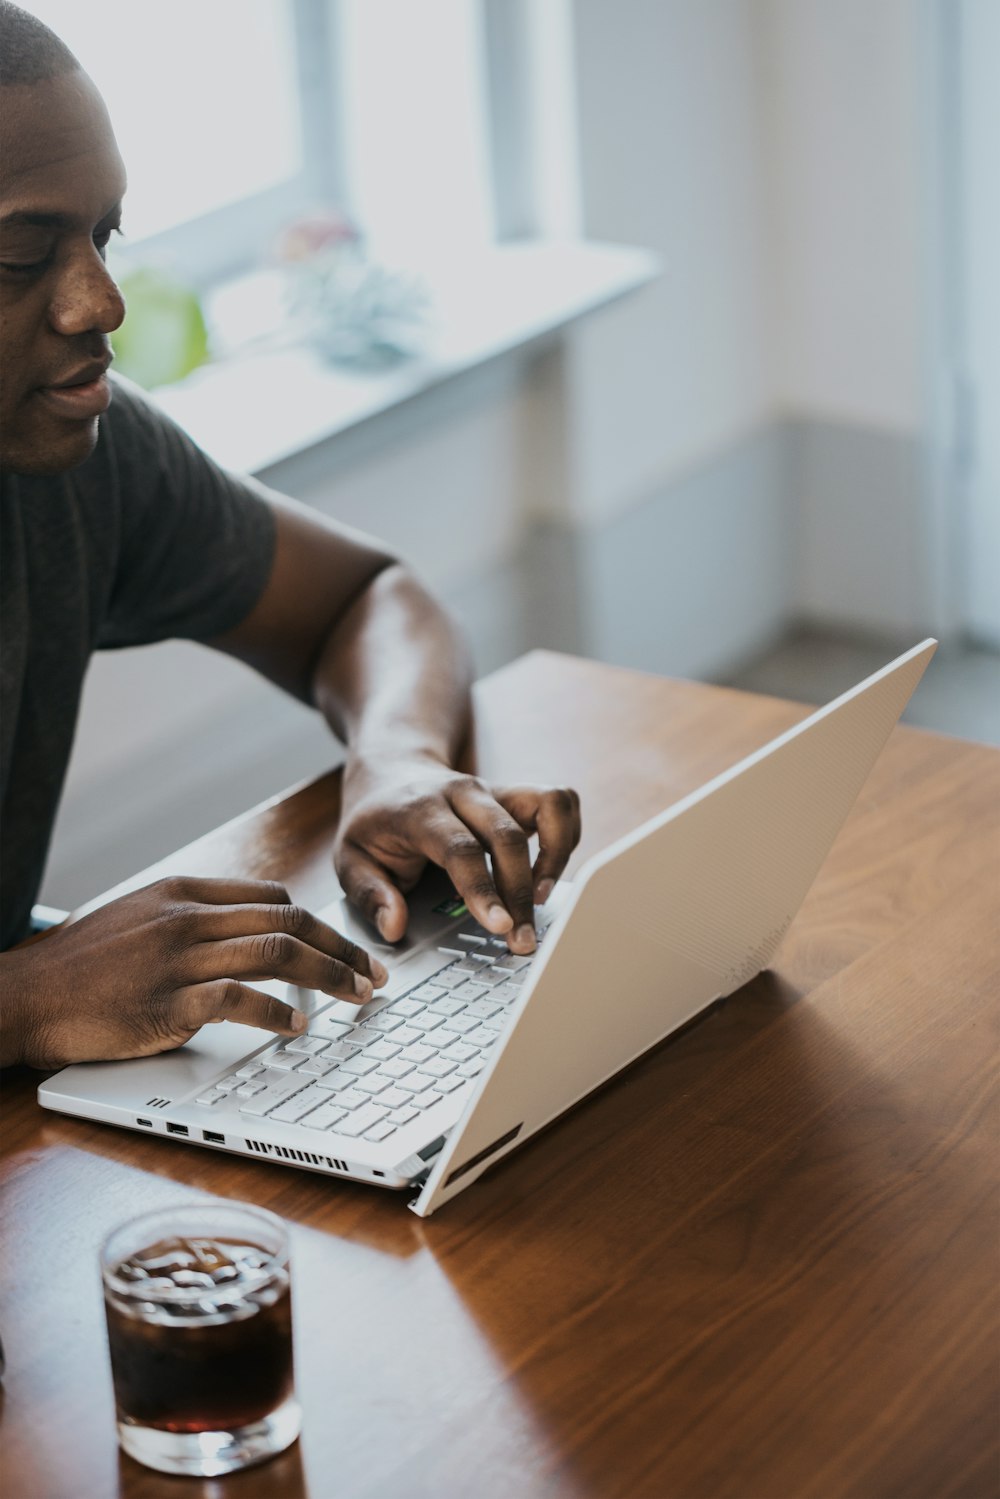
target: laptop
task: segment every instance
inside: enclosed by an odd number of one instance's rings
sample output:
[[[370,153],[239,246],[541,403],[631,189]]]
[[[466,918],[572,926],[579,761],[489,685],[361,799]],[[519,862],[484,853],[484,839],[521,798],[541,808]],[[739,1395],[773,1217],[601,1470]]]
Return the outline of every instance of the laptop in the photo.
[[[519,957],[474,921],[440,871],[425,879],[410,898],[410,925],[405,943],[391,949],[378,942],[345,900],[335,901],[318,914],[380,957],[390,971],[389,984],[362,1008],[277,983],[262,985],[308,1011],[307,1033],[289,1040],[233,1023],[206,1026],[182,1048],[147,1059],[70,1066],[39,1086],[38,1101],[46,1108],[196,1145],[414,1193],[409,1206],[423,1218],[466,1189],[489,1168],[716,1001],[733,992],[766,967],[798,910],[883,746],[937,646],[928,639],[588,861],[573,881],[560,882],[537,914],[539,945],[532,958]]]

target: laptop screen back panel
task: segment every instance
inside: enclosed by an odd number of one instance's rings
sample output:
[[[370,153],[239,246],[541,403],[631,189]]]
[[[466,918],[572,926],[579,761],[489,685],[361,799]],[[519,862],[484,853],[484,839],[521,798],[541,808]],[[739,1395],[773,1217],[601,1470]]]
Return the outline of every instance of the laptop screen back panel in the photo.
[[[736,989],[766,966],[795,915],[935,647],[928,641],[592,860],[579,875],[570,903],[548,937],[516,1016],[412,1208],[426,1216],[477,1179],[490,1165],[716,1000]]]

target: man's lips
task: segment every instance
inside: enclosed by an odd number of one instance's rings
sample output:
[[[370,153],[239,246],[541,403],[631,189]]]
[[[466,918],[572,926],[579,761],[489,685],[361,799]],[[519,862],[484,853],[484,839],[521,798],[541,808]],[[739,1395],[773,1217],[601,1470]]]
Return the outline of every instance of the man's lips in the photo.
[[[61,416],[78,419],[91,419],[104,413],[110,405],[111,391],[106,373],[110,360],[99,360],[91,362],[59,381],[39,388],[36,394],[51,409]]]

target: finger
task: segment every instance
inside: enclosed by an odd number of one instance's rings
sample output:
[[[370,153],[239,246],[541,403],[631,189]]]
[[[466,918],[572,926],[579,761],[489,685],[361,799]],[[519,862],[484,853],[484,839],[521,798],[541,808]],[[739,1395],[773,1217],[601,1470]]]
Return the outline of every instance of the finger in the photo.
[[[465,823],[490,851],[493,882],[512,923],[507,939],[518,952],[532,952],[536,944],[534,927],[532,870],[526,831],[486,788],[473,781],[459,783],[452,795],[452,805]]]
[[[432,860],[446,870],[455,888],[476,920],[490,931],[505,935],[513,930],[513,920],[499,893],[486,863],[484,843],[466,820],[447,805],[437,810],[419,829],[420,847]]]
[[[370,979],[339,959],[332,958],[285,932],[267,931],[254,935],[201,943],[190,950],[195,962],[198,977],[210,981],[227,976],[242,980],[277,979],[357,1003],[364,1003],[372,997],[373,987]]]
[[[533,877],[537,903],[544,904],[556,882],[564,872],[569,859],[581,836],[581,824],[579,798],[576,792],[569,788],[546,791],[539,800],[536,823],[539,840],[539,847],[533,871]]]
[[[223,978],[208,982],[187,986],[175,992],[172,1018],[193,1032],[205,1023],[228,1020],[283,1034],[300,1034],[307,1028],[308,1020],[304,1013],[272,996],[247,986],[232,978]]]
[[[388,972],[378,960],[303,907],[290,902],[276,905],[254,904],[209,907],[199,914],[200,939],[204,941],[268,934],[287,934],[328,957],[336,959],[370,980],[377,989],[388,981]]]
[[[548,788],[519,787],[506,789],[495,789],[496,798],[524,828],[538,832],[539,849],[533,869],[534,899],[537,904],[544,904],[555,883],[564,871],[570,856],[581,836],[581,825],[579,797],[571,788]]]
[[[336,863],[337,875],[348,899],[360,909],[386,942],[399,942],[405,935],[408,917],[408,908],[404,897],[387,870],[358,845],[347,843],[340,849]]]
[[[227,905],[243,903],[289,904],[290,896],[284,885],[278,882],[229,878],[216,878],[178,875],[168,877],[157,883],[165,894],[178,901],[202,903],[212,905]]]

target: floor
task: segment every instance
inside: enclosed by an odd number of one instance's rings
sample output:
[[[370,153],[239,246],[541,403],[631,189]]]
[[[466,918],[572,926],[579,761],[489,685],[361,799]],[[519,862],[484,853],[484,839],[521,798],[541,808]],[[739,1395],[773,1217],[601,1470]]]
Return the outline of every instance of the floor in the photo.
[[[795,630],[771,649],[720,680],[721,684],[809,703],[823,703],[840,694],[899,654],[899,646],[872,638],[849,636],[813,629]],[[1000,653],[973,646],[953,645],[939,648],[904,716],[904,721],[920,727],[1000,746]]]

